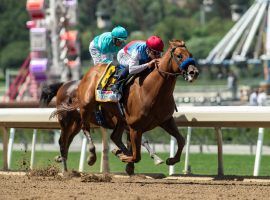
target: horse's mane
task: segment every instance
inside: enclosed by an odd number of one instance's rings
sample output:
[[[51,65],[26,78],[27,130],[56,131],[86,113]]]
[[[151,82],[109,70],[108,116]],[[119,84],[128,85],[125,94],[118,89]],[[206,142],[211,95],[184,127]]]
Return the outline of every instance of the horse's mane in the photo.
[[[172,39],[174,40],[169,41],[170,46],[174,47],[177,46],[186,47],[185,42],[182,40],[176,39]]]

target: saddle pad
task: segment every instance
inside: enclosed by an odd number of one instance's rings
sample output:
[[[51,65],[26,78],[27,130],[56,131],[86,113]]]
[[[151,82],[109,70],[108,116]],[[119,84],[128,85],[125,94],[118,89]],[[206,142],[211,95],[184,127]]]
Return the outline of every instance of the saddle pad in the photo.
[[[96,85],[95,95],[96,101],[101,102],[118,102],[120,97],[120,94],[116,93],[115,92],[111,90],[111,86],[116,82],[116,78],[112,75],[114,75],[116,71],[116,67],[114,65],[108,64],[101,77],[98,82],[97,87]]]

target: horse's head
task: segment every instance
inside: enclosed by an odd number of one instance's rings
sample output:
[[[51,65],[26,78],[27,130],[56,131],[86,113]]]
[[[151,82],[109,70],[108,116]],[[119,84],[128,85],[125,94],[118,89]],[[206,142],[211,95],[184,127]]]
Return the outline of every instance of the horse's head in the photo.
[[[199,71],[195,65],[195,61],[192,57],[192,55],[187,49],[185,45],[184,41],[178,40],[172,40],[174,41],[170,41],[170,49],[169,47],[170,55],[170,59],[172,63],[172,67],[174,72],[177,72],[183,74],[184,79],[189,82],[192,82],[197,79],[198,75],[199,75]]]

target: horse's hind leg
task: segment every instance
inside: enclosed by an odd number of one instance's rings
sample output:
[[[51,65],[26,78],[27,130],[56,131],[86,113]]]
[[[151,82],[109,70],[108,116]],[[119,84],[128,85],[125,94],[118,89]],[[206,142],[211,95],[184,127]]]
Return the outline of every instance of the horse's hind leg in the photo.
[[[183,136],[181,135],[173,118],[172,116],[170,119],[166,121],[162,124],[159,126],[161,127],[172,136],[174,136],[176,139],[178,147],[177,151],[174,157],[173,158],[169,158],[166,160],[166,164],[169,165],[173,165],[178,162],[180,161],[181,154],[185,144],[185,140]]]
[[[88,165],[91,166],[95,164],[97,158],[96,157],[95,147],[93,141],[93,140],[90,133],[90,127],[89,130],[85,130],[84,133],[88,140],[89,144],[89,155],[87,159]]]
[[[80,132],[81,128],[81,120],[79,112],[76,111],[76,114],[75,112],[71,115],[73,120],[72,121],[71,128],[70,126],[71,130],[71,133],[68,139],[68,143],[67,150],[69,149],[71,143],[76,135]]]
[[[154,161],[155,165],[162,164],[164,161],[156,155],[155,151],[150,147],[147,139],[143,136],[142,137],[142,145],[146,148],[152,159],[154,159]],[[131,162],[127,163],[125,170],[128,175],[134,175],[134,168],[135,170],[134,162]],[[130,139],[130,135],[128,131],[127,133],[127,147],[130,152],[132,152],[132,147]]]
[[[142,137],[142,146],[144,146],[147,150],[150,155],[150,156],[154,161],[155,165],[158,165],[164,163],[164,161],[158,156],[157,155],[155,151],[153,151],[155,150],[151,148],[147,139],[143,136]]]
[[[95,147],[93,141],[93,140],[90,133],[90,118],[87,112],[83,109],[81,109],[82,123],[82,129],[85,135],[88,140],[89,144],[89,155],[87,159],[88,165],[91,166],[95,164],[97,158],[96,157]]]
[[[61,134],[59,140],[60,152],[60,156],[56,157],[55,160],[55,161],[60,162],[62,162],[63,166],[63,172],[67,172],[67,162],[66,164],[67,157],[68,147],[67,149],[68,143],[68,137],[69,139],[70,132],[67,131],[65,127],[64,128],[60,122],[61,126]]]
[[[62,162],[64,171],[67,171],[67,164],[68,152],[70,145],[74,138],[79,132],[81,128],[80,119],[77,114],[77,118],[74,117],[76,113],[69,113],[68,117],[64,117],[68,115],[63,115],[61,121],[60,119],[61,130],[61,134],[59,140],[60,152],[61,156],[56,157],[55,161],[56,160],[58,162]]]

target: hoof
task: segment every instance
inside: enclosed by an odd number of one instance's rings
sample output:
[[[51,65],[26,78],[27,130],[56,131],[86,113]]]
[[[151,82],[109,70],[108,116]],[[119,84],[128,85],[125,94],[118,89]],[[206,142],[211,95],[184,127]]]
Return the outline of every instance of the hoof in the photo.
[[[87,161],[88,165],[91,166],[95,164],[96,160],[96,154],[91,154],[93,155],[89,155]]]
[[[119,149],[114,149],[111,151],[115,156],[119,157],[120,154],[123,154],[121,150]]]
[[[173,165],[181,160],[173,158],[169,158],[166,160],[166,164],[169,165]]]
[[[68,177],[69,175],[68,171],[63,169],[62,172],[63,177]]]
[[[154,160],[154,164],[157,165],[163,164],[164,162],[161,158],[154,154],[152,157]]]
[[[58,156],[56,156],[54,160],[56,161],[54,162],[61,163],[63,159],[62,158],[59,154]]]
[[[131,176],[132,175],[134,175],[134,170],[135,166],[134,168],[134,163],[128,163],[126,166],[125,170],[127,174]]]
[[[119,154],[119,156],[118,156],[121,161],[123,162],[130,163],[134,163],[133,157],[132,156],[128,156],[124,154]]]

